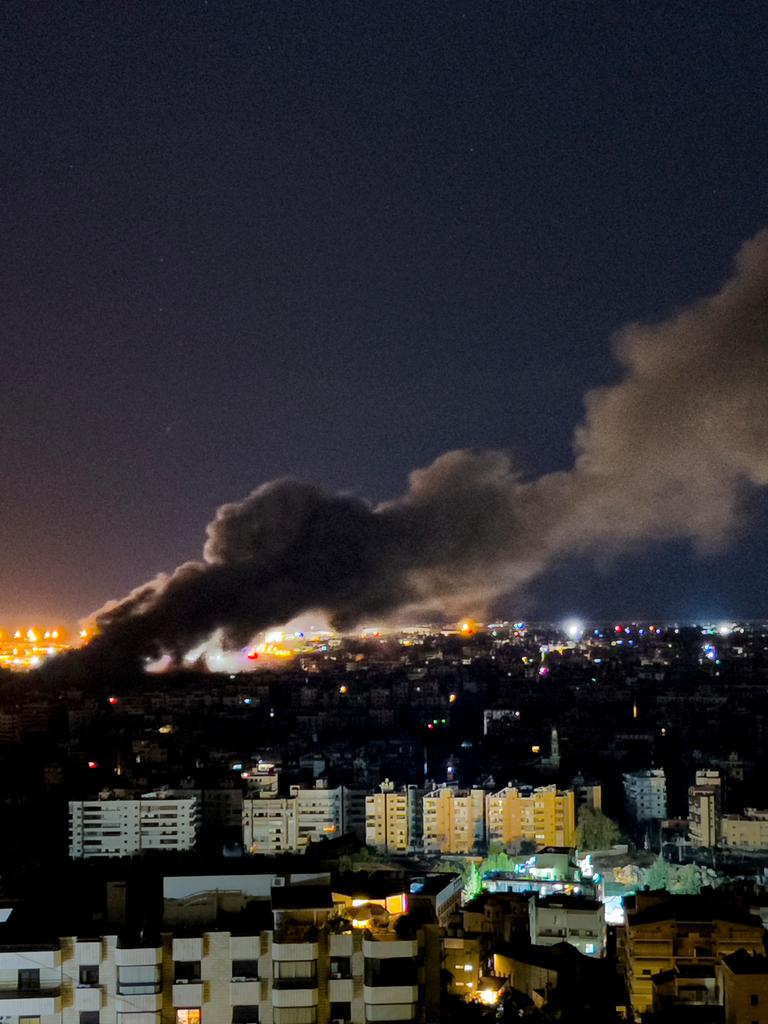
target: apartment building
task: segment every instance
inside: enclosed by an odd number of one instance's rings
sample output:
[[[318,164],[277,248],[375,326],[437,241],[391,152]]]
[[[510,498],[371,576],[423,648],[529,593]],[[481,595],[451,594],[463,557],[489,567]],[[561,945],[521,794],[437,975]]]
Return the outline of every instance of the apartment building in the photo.
[[[755,850],[768,850],[768,811],[751,808],[745,808],[744,814],[740,816],[734,815],[724,815],[721,820],[721,841],[724,846]]]
[[[636,772],[623,774],[624,797],[626,809],[636,823],[641,823],[665,819],[667,815],[666,777],[663,769],[647,769]]]
[[[631,1006],[636,1016],[653,1008],[653,977],[664,972],[696,968],[702,984],[716,975],[717,966],[723,958],[741,949],[762,955],[764,931],[759,918],[732,905],[698,896],[672,896],[662,891],[636,893],[625,900],[627,921],[621,944],[620,955]]]
[[[460,790],[446,785],[423,795],[423,852],[430,854],[470,854],[485,842],[485,793],[482,789]]]
[[[197,794],[182,791],[160,790],[138,796],[119,791],[104,791],[95,800],[73,800],[69,802],[69,854],[71,858],[133,856],[149,850],[181,851],[194,849],[200,825],[200,800]]]
[[[380,784],[380,792],[366,796],[366,823],[365,840],[367,845],[384,852],[406,853],[415,851],[420,848],[422,841],[423,790],[413,785],[406,786],[396,791],[393,781],[386,780]]]
[[[744,1021],[748,1021],[752,1024],[768,1024],[768,960],[765,956],[749,954],[742,950],[723,958],[717,970],[724,1009],[724,1024],[740,1024]]]
[[[722,803],[722,784],[720,773],[715,770],[701,770],[696,772],[695,784],[688,789],[689,821],[689,832],[690,840],[693,845],[709,848],[718,844],[720,840]]]
[[[559,791],[555,785],[535,788],[519,788],[511,784],[496,793],[489,794],[486,799],[488,843],[497,842],[507,846],[524,839],[535,843],[539,846],[569,847],[575,845],[575,798],[573,790]]]
[[[243,848],[247,853],[256,854],[293,852],[299,849],[295,798],[282,798],[268,793],[256,798],[247,798],[243,800],[242,814]]]
[[[83,938],[73,934],[50,941],[31,942],[28,927],[14,928],[15,910],[0,928],[0,1013],[11,1020],[47,1024],[321,1024],[367,1024],[372,1021],[410,1021],[434,1024],[439,1020],[441,950],[439,927],[428,924],[409,932],[394,925],[403,916],[362,900],[354,912],[346,894],[333,894],[329,885],[312,881],[275,886],[266,900],[238,892],[232,877],[188,878],[188,899],[176,899],[176,925],[150,933],[107,932]],[[241,914],[228,914],[229,928],[217,916],[223,891],[242,903]],[[200,906],[207,900],[215,915],[200,924]],[[265,928],[253,927],[258,916],[264,917]]]
[[[531,896],[529,903],[529,928],[530,940],[533,944],[547,946],[568,942],[586,956],[599,957],[604,956],[606,941],[605,907],[602,902],[581,896],[569,896],[558,893],[547,896]]]
[[[359,831],[358,813],[359,793],[344,786],[329,788],[325,779],[318,779],[313,787],[291,786],[287,797],[278,797],[276,788],[265,789],[258,795],[244,798],[242,808],[243,846],[246,851],[254,854],[296,852],[305,850],[309,843],[340,835],[347,831]]]

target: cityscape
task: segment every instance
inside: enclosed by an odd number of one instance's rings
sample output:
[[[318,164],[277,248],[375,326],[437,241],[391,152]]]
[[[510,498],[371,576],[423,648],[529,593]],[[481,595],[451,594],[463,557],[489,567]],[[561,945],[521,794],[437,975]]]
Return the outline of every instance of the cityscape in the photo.
[[[763,934],[768,919],[765,674],[768,670],[768,622],[656,623],[543,623],[462,621],[441,626],[371,627],[352,632],[272,630],[244,650],[239,671],[217,671],[216,655],[145,668],[121,680],[92,670],[81,680],[58,652],[36,669],[5,671],[0,708],[0,747],[5,765],[2,839],[6,975],[32,969],[3,1005],[21,1016],[140,1013],[257,1021],[298,1006],[331,1020],[458,1019],[472,1010],[535,1017],[562,997],[594,1020],[670,1019],[690,1005],[721,1013],[762,992]]]
[[[747,1],[604,3],[599,0],[177,0],[173,3],[9,0],[0,10],[0,164],[0,1024],[768,1024],[768,118],[768,5]]]

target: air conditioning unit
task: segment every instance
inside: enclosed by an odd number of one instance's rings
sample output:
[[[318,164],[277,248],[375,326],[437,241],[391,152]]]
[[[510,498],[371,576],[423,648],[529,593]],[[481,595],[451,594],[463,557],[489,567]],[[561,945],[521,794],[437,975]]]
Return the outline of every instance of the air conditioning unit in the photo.
[[[346,1020],[343,1018],[337,1018],[332,1020],[332,1024],[347,1024]]]
[[[246,976],[235,976],[231,978],[231,982],[241,982],[256,981],[260,979],[258,979]]]
[[[186,985],[190,983],[188,979],[177,979],[174,983],[174,984],[179,985]]]

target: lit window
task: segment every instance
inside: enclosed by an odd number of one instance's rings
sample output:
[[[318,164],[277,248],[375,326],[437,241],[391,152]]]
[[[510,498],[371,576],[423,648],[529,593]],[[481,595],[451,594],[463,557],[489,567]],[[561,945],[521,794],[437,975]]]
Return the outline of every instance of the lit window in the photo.
[[[176,1024],[202,1024],[201,1010],[198,1008],[181,1008],[176,1010]]]

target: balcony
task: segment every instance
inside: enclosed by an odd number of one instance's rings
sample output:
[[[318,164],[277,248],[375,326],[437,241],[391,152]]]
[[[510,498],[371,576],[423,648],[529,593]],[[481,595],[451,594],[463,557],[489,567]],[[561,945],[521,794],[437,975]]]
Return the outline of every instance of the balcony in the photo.
[[[192,981],[188,982],[177,982],[172,985],[172,1005],[175,1007],[201,1007],[205,1001],[206,989],[206,983],[202,981]]]
[[[418,998],[418,985],[383,985],[374,987],[368,986],[363,986],[363,997],[366,1005],[409,1004],[415,1003]]]
[[[273,983],[272,1004],[274,1008],[304,1008],[318,1006],[318,993],[317,984],[314,980],[311,988],[298,988],[286,989],[276,988]]]
[[[351,979],[335,979],[331,977],[328,982],[328,998],[330,1002],[351,1002],[354,997],[354,981]]]
[[[272,954],[273,960],[286,961],[302,961],[317,960],[318,956],[318,946],[316,942],[310,942],[280,941],[273,939],[272,950]]]
[[[383,932],[370,933],[364,937],[362,944],[364,957],[381,959],[396,958],[408,958],[415,959],[418,954],[418,940],[399,939],[395,932],[381,931]]]
[[[59,986],[44,986],[34,989],[20,989],[15,983],[11,985],[0,985],[0,1017],[8,1016],[13,1017],[57,1015],[61,1013],[61,991]]]
[[[292,978],[286,977],[284,978],[275,978],[272,985],[273,991],[282,990],[301,990],[316,989],[318,985],[317,977],[296,977]]]
[[[75,1009],[79,1011],[99,1011],[102,1007],[102,990],[100,986],[78,986],[75,992]]]
[[[162,947],[151,945],[144,946],[136,945],[126,946],[119,944],[115,951],[115,962],[117,966],[153,966],[162,962]]]
[[[353,934],[333,934],[330,936],[329,949],[330,956],[351,956],[353,952]]]
[[[174,937],[172,943],[172,956],[175,961],[198,961],[202,960],[204,954],[203,939],[200,935],[199,937]]]
[[[256,1005],[262,1000],[262,980],[255,980],[237,981],[230,982],[230,1001],[233,1006],[242,1005]]]

